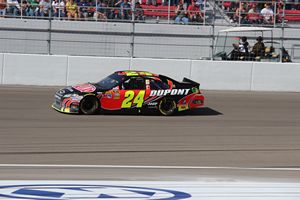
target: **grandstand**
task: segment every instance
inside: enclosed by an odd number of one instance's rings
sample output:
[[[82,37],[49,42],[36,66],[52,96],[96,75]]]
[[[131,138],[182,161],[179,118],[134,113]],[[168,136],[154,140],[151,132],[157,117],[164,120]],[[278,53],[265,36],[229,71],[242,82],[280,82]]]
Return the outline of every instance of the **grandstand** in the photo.
[[[300,37],[297,33],[299,28],[300,14],[300,4],[295,1],[251,1],[247,0],[235,1],[185,0],[146,0],[134,1],[122,0],[118,1],[96,0],[76,0],[72,3],[68,0],[23,0],[0,0],[0,43],[0,53],[23,53],[69,55],[98,56],[136,57],[198,59],[212,59],[216,37],[219,31],[234,26],[261,26],[273,28],[274,40],[288,50],[294,63],[300,59]],[[267,3],[271,12],[267,16],[262,13]]]

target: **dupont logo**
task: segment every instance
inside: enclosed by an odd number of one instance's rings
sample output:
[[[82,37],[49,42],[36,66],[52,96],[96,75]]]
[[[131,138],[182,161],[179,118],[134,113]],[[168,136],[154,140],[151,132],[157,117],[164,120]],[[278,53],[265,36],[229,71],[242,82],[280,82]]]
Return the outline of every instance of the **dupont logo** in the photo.
[[[0,199],[4,198],[7,199],[19,199],[42,200],[86,200],[84,199],[92,200],[96,200],[103,199],[108,200],[121,199],[148,200],[177,200],[190,198],[192,196],[190,194],[178,191],[172,190],[152,188],[140,187],[124,186],[102,185],[88,185],[66,184],[38,184],[34,185],[16,185],[0,186]]]

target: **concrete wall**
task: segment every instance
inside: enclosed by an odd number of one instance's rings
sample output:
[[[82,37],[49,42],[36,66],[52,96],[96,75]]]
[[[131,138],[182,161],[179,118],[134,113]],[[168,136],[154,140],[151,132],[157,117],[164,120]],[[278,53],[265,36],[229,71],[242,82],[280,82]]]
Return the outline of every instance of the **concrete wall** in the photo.
[[[0,54],[0,75],[2,84],[44,85],[54,86],[55,85],[60,86],[86,82],[92,82],[97,81],[117,70],[146,70],[155,73],[166,75],[180,81],[185,77],[191,78],[201,84],[201,89],[214,90],[232,90],[255,91],[285,91],[300,92],[300,64],[290,63],[269,63],[247,62],[214,61],[179,59],[157,59],[127,58],[91,57],[69,56],[38,55],[12,54]]]
[[[42,55],[8,54],[4,54],[3,74],[3,78],[2,83],[5,84],[12,84],[35,85],[66,85],[66,74],[67,60],[67,56],[50,56]]]
[[[192,79],[200,83],[202,88],[215,90],[213,89],[236,90],[250,90],[251,86],[251,80],[252,62],[235,62],[213,61],[215,62],[209,61],[192,61],[191,74],[191,79]]]
[[[271,63],[254,63],[253,65],[252,86],[251,90],[258,91],[295,91],[300,92],[300,64],[294,63],[289,64]]]
[[[116,58],[94,57],[73,57],[69,56],[68,58],[67,75],[67,85],[72,85],[77,83],[88,82],[95,82],[108,75],[115,71],[120,70],[129,70],[130,62],[130,58]]]
[[[149,71],[154,73],[161,74],[172,77],[173,78],[180,81],[185,77],[190,77],[190,73],[191,63],[189,60],[185,60],[165,59],[143,59],[137,58],[132,60],[132,62],[131,69],[136,70],[140,70]]]
[[[48,20],[6,18],[0,21],[0,53],[40,54],[67,55],[87,56],[120,57],[158,58],[169,59],[205,59],[212,56],[211,50],[213,29],[212,26],[192,25],[187,26],[172,24],[165,24],[135,23],[134,26],[130,23],[117,23],[74,21],[52,20],[50,24]],[[284,45],[292,56],[293,62],[300,62],[300,39],[297,27],[289,28],[284,29]],[[262,34],[259,32],[254,33],[243,33],[243,35],[248,36],[250,45],[254,45],[254,38]],[[282,32],[282,28],[274,28],[274,40],[280,43]],[[221,30],[231,28],[231,26],[215,26],[215,35]],[[264,33],[265,41],[270,40],[270,33]],[[230,34],[240,37],[240,33]],[[277,45],[274,46],[278,49]]]
[[[4,54],[0,54],[0,83],[3,84],[3,68],[4,58]]]

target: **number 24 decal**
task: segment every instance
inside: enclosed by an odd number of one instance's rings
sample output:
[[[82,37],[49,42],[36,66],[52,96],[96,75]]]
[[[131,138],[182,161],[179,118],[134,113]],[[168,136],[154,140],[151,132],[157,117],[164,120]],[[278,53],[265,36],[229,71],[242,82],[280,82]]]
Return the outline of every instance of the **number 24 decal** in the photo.
[[[137,95],[135,96],[137,97],[134,97],[135,95],[134,91],[129,91],[131,90],[127,91],[126,91],[124,96],[125,98],[122,103],[121,108],[131,108],[132,104],[136,104],[136,108],[138,108],[142,107],[144,101],[145,91],[143,90],[139,91]]]

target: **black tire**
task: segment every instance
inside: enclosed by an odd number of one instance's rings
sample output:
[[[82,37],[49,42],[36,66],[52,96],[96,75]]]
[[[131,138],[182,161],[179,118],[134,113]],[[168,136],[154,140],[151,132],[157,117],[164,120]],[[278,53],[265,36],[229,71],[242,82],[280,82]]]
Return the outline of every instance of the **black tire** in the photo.
[[[163,98],[159,103],[158,110],[159,108],[159,111],[162,115],[169,116],[174,114],[177,110],[177,106],[175,101],[169,98]]]
[[[83,114],[87,115],[91,115],[96,114],[99,110],[99,100],[94,96],[87,96],[83,98],[80,103],[80,112]]]

